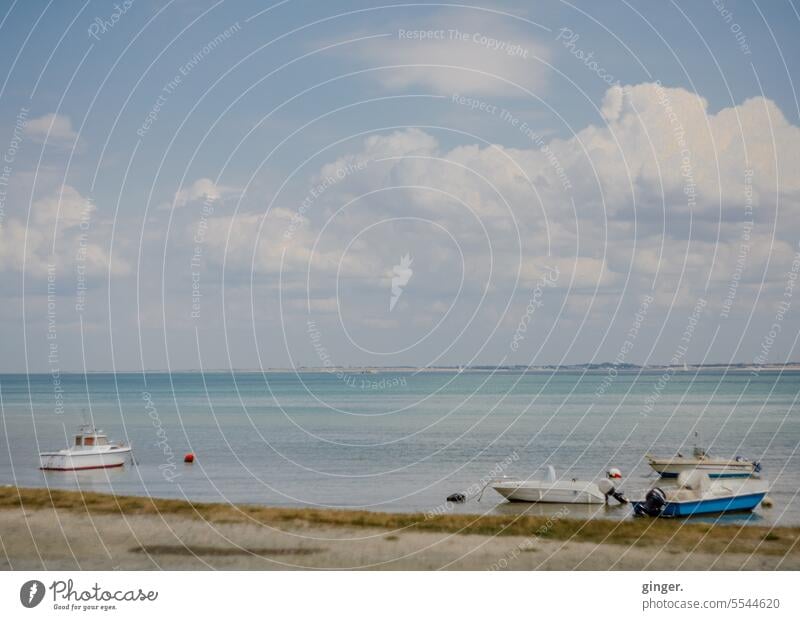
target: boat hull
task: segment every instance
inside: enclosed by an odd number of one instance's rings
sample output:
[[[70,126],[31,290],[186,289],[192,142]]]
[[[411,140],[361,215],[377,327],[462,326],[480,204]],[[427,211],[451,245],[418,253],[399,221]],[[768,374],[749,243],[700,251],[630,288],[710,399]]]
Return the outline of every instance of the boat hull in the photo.
[[[759,505],[766,495],[766,491],[740,495],[714,498],[678,501],[669,501],[665,504],[660,516],[667,517],[682,517],[733,512],[751,511]],[[644,506],[644,502],[633,502],[634,511],[638,514],[638,510]]]
[[[699,462],[677,463],[673,461],[661,461],[651,460],[650,463],[651,468],[664,478],[677,478],[682,472],[695,470],[700,471],[706,474],[711,478],[750,478],[754,473],[754,466],[751,462],[738,463],[716,464]]]
[[[593,483],[579,486],[555,485],[535,485],[528,483],[504,483],[493,485],[493,489],[508,500],[516,502],[574,504],[601,504],[605,503],[605,497]]]
[[[74,453],[70,454],[57,452],[40,454],[40,469],[48,471],[77,471],[81,470],[114,468],[123,466],[131,451],[131,448],[120,448],[109,451],[84,454]]]

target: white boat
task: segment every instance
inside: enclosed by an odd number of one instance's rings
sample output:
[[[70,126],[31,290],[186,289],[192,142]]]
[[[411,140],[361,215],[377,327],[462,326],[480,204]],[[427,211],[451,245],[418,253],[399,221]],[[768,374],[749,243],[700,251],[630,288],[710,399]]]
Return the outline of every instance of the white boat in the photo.
[[[665,478],[676,478],[683,472],[698,470],[706,474],[711,478],[751,477],[761,471],[761,463],[740,457],[732,459],[709,457],[702,448],[695,447],[691,457],[686,457],[680,454],[674,457],[658,458],[648,455],[646,457],[652,469]]]
[[[601,490],[597,483],[589,481],[572,480],[558,480],[553,466],[548,466],[548,474],[545,480],[528,479],[524,480],[499,480],[491,483],[492,488],[498,493],[510,501],[550,503],[597,504],[604,504],[608,495],[615,491],[612,486],[608,484],[609,490],[606,494]]]
[[[106,433],[89,425],[83,425],[74,438],[74,445],[58,451],[40,453],[40,469],[45,470],[69,471],[121,467],[130,456],[132,450],[129,445],[119,442],[110,442]]]

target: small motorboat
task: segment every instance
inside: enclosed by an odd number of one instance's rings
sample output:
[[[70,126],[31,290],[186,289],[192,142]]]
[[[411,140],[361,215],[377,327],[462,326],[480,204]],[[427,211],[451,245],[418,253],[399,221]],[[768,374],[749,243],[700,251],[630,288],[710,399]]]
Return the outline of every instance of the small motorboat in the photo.
[[[762,470],[759,462],[743,458],[738,456],[733,459],[717,458],[708,456],[704,449],[695,446],[692,457],[685,457],[679,453],[676,457],[658,458],[648,455],[646,457],[651,467],[664,478],[676,478],[683,472],[688,472],[698,470],[704,472],[711,478],[746,478],[754,476]]]
[[[83,425],[75,436],[74,445],[58,451],[40,453],[40,470],[69,471],[121,467],[131,454],[132,450],[131,446],[120,442],[111,442],[106,434],[90,425]]]
[[[657,517],[682,517],[733,512],[752,511],[763,501],[768,492],[768,484],[764,481],[725,481],[719,480],[711,481],[708,475],[704,472],[696,470],[681,473],[678,478],[678,487],[673,489],[652,488],[642,500],[632,502],[635,515]]]
[[[598,483],[574,479],[568,480],[558,480],[554,467],[550,465],[547,469],[548,473],[544,480],[530,479],[523,480],[505,479],[495,481],[490,484],[495,491],[510,501],[519,502],[591,504],[605,504],[609,495],[614,497],[624,503],[624,498],[609,481],[604,480],[604,491]],[[616,475],[609,472],[609,477],[621,477]]]

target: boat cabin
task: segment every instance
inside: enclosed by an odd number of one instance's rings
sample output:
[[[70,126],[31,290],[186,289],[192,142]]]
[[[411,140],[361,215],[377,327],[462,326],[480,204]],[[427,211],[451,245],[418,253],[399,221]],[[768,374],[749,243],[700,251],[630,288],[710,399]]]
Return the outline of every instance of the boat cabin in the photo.
[[[108,445],[108,436],[101,431],[96,431],[93,429],[82,430],[82,431],[75,436],[75,442],[74,447],[91,447]]]

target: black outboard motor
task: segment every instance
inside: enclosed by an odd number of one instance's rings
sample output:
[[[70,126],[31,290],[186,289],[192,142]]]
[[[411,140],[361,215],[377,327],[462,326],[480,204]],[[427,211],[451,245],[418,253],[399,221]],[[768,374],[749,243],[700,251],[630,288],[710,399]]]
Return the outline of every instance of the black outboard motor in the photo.
[[[666,496],[663,490],[657,487],[655,487],[649,491],[645,497],[645,502],[635,504],[635,513],[640,516],[646,516],[655,517],[660,516],[666,503]]]
[[[466,495],[460,492],[456,492],[448,496],[446,501],[454,503],[464,503],[466,500]]]

